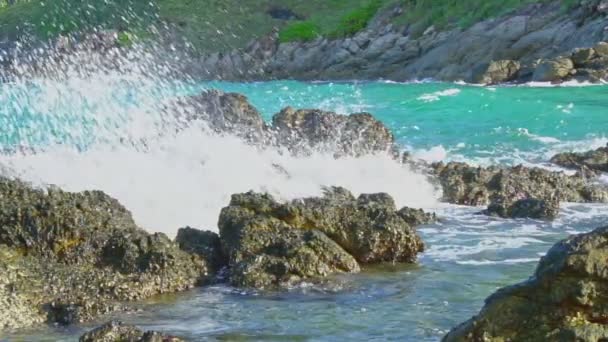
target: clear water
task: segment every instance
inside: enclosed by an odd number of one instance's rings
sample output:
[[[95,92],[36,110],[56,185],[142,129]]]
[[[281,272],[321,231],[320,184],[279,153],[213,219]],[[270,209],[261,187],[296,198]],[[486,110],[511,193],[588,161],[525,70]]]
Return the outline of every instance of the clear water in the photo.
[[[608,214],[607,205],[565,205],[559,218],[553,222],[495,219],[476,215],[479,209],[437,204],[438,196],[422,177],[381,156],[336,162],[319,155],[303,161],[254,150],[229,137],[214,137],[195,126],[172,135],[159,119],[158,104],[175,96],[209,87],[245,93],[268,119],[283,106],[319,108],[345,113],[370,111],[392,129],[401,145],[427,160],[462,160],[474,163],[521,163],[543,165],[553,153],[568,150],[585,150],[607,144],[608,87],[512,87],[482,88],[450,84],[332,83],[279,82],[238,84],[217,82],[183,86],[162,84],[138,77],[134,80],[104,76],[91,79],[2,85],[0,115],[3,130],[0,141],[6,150],[0,159],[12,172],[37,184],[54,183],[72,191],[98,187],[116,197],[132,210],[138,223],[151,230],[163,230],[170,234],[182,224],[212,229],[219,210],[231,193],[253,189],[270,191],[283,198],[315,194],[322,185],[344,185],[356,192],[387,191],[401,204],[431,208],[442,218],[440,223],[418,228],[428,247],[417,265],[383,265],[366,268],[361,274],[336,277],[327,287],[305,287],[283,292],[267,293],[244,292],[221,285],[151,300],[141,305],[141,313],[112,316],[151,329],[158,329],[195,340],[316,340],[327,341],[356,340],[437,341],[452,327],[478,312],[487,296],[500,287],[523,280],[532,273],[537,262],[553,243],[570,234],[584,232],[605,224]],[[0,340],[76,340],[80,333],[111,317],[71,328],[45,327],[0,335]],[[278,161],[295,175],[290,181],[281,179],[266,165]]]

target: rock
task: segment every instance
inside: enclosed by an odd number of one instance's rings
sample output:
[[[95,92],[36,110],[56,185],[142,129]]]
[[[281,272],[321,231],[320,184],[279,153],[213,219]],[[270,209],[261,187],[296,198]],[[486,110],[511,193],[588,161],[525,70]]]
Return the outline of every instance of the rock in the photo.
[[[483,64],[473,69],[471,79],[472,83],[481,84],[494,84],[508,82],[515,79],[521,67],[519,62],[511,60],[501,60],[497,61],[493,61],[489,63]]]
[[[560,207],[559,205],[559,201],[550,199],[543,199],[527,198],[512,202],[507,199],[496,200],[492,202],[484,212],[484,214],[491,216],[497,216],[505,218],[521,218],[544,219],[554,219],[558,216]]]
[[[434,173],[442,187],[445,201],[456,204],[477,206],[493,204],[486,213],[491,213],[505,217],[512,217],[532,208],[539,209],[530,217],[553,217],[560,201],[575,202],[604,202],[608,200],[608,189],[604,186],[596,185],[588,181],[580,174],[569,176],[559,172],[552,172],[544,169],[519,166],[509,168],[497,167],[475,167],[462,163],[452,163],[446,164],[440,163],[432,165]]]
[[[391,197],[385,194],[361,195],[358,199],[342,187],[327,190],[323,197],[297,200],[279,204],[271,195],[252,193],[233,195],[230,205],[222,210],[219,221],[220,237],[231,266],[231,282],[236,286],[260,287],[288,285],[306,279],[312,279],[338,272],[358,272],[358,263],[370,263],[387,261],[414,262],[417,254],[423,250],[423,243],[414,230],[401,215],[413,220],[413,216],[405,209],[398,213]],[[423,213],[417,213],[416,221],[424,221],[430,217]]]
[[[289,107],[274,116],[272,121],[277,143],[288,148],[297,154],[309,154],[315,152],[329,152],[338,157],[345,156],[360,156],[366,154],[391,151],[394,141],[393,135],[388,128],[370,114],[366,113],[348,115],[341,115],[330,112],[326,112],[319,110],[296,110]]]
[[[600,341],[608,339],[608,328],[605,323],[608,319],[608,288],[606,284],[608,280],[608,227],[603,227],[588,233],[570,237],[554,245],[541,260],[533,276],[525,282],[498,290],[486,300],[485,305],[478,315],[452,330],[443,340],[447,342],[452,341]]]
[[[203,231],[187,227],[178,230],[176,241],[182,250],[202,256],[204,260],[207,260],[211,272],[215,273],[228,264],[227,261],[222,251],[221,242],[218,234],[210,231]]]
[[[594,48],[594,50],[599,57],[608,57],[608,42],[599,42]]]
[[[183,339],[161,333],[160,332],[150,331],[145,332],[134,326],[125,324],[121,322],[111,321],[101,326],[82,335],[79,340],[81,342],[114,342],[118,341],[125,342],[183,342]]]
[[[420,209],[415,209],[407,207],[404,207],[397,212],[397,214],[411,226],[415,226],[434,223],[437,219],[435,213],[427,213]]]
[[[592,48],[581,48],[583,49],[578,49],[573,53],[571,58],[575,66],[582,66],[586,64],[594,58],[596,54],[595,50]]]
[[[149,234],[135,225],[129,212],[114,199],[99,191],[90,191],[79,193],[68,193],[53,187],[47,190],[35,189],[20,181],[0,178],[0,247],[8,257],[0,260],[0,269],[10,270],[0,283],[0,303],[10,303],[11,306],[0,305],[0,329],[9,326],[26,326],[43,321],[53,323],[68,324],[90,320],[101,314],[126,309],[122,302],[147,298],[156,294],[179,291],[191,288],[206,278],[208,273],[206,261],[200,257],[182,251],[163,234]],[[17,311],[23,317],[12,322],[5,322],[2,318],[14,316]]]
[[[250,104],[245,96],[237,93],[226,93],[215,90],[208,90],[198,95],[181,99],[173,108],[177,115],[186,115],[185,120],[201,120],[207,123],[211,129],[219,133],[228,133],[236,135],[243,138],[248,142],[253,143],[262,143],[267,141],[267,127],[262,117],[255,107]],[[181,114],[179,111],[187,111]]]
[[[561,81],[573,74],[574,64],[571,59],[567,58],[559,58],[557,59],[544,61],[539,65],[535,71],[533,76],[533,80],[537,82],[554,82]]]
[[[561,153],[556,155],[551,158],[551,162],[560,166],[571,169],[583,170],[588,169],[593,171],[608,172],[608,146],[602,147],[595,150],[582,153]]]

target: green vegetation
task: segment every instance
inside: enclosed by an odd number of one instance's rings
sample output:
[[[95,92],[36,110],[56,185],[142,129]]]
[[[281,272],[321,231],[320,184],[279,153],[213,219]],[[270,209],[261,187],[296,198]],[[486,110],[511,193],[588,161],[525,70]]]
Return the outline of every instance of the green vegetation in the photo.
[[[549,1],[562,1],[566,8],[581,0],[309,0],[305,1],[297,0],[0,0],[0,39],[13,38],[27,34],[45,38],[95,27],[106,27],[132,32],[120,38],[121,43],[128,45],[133,41],[136,32],[145,34],[151,26],[161,27],[163,22],[177,28],[182,37],[196,47],[208,51],[224,51],[242,47],[253,39],[267,34],[274,27],[280,28],[280,41],[308,41],[320,36],[334,38],[353,35],[366,27],[374,16],[385,7],[400,3],[403,7],[403,14],[393,20],[398,25],[409,24],[413,34],[420,34],[433,24],[438,29],[460,26],[467,27],[480,20],[498,16],[525,4]],[[273,8],[288,8],[304,20],[284,20],[272,18],[267,12]]]

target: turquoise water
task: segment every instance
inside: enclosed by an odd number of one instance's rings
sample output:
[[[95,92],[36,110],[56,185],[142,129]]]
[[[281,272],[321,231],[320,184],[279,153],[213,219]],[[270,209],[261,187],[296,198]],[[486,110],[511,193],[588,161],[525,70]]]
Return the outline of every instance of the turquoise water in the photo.
[[[2,85],[0,119],[4,129],[0,141],[6,151],[0,159],[25,178],[58,184],[72,191],[95,187],[108,192],[134,211],[137,222],[162,221],[162,225],[187,224],[214,229],[211,225],[200,224],[184,209],[209,212],[210,222],[218,217],[216,203],[206,202],[211,197],[224,204],[230,192],[248,190],[253,183],[236,184],[236,178],[249,176],[268,155],[250,161],[245,170],[236,160],[251,158],[252,152],[229,140],[204,137],[190,131],[180,132],[168,142],[157,137],[168,132],[159,122],[158,104],[177,95],[211,87],[244,93],[267,119],[285,106],[320,108],[345,113],[369,111],[391,128],[402,147],[427,160],[451,159],[479,163],[522,163],[544,165],[552,153],[574,149],[586,150],[606,144],[608,121],[608,87],[556,88],[507,87],[483,88],[450,84],[328,83],[275,82],[238,84],[217,82],[183,86],[99,81],[81,83]],[[477,216],[479,209],[440,205],[433,208],[442,219],[439,223],[418,228],[428,247],[417,265],[383,265],[365,268],[361,274],[335,277],[325,286],[304,287],[282,292],[248,292],[221,285],[156,299],[141,305],[140,313],[112,316],[151,329],[159,329],[194,340],[355,341],[437,341],[451,328],[479,311],[485,298],[498,288],[528,278],[539,259],[553,243],[570,234],[584,232],[604,224],[608,216],[607,205],[575,205],[565,205],[557,221],[505,220]],[[320,185],[329,180],[353,177],[352,184],[367,182],[396,196],[405,196],[412,206],[426,194],[426,188],[405,184],[412,173],[385,171],[393,166],[381,164],[370,173],[363,165],[327,162],[325,166],[294,177],[305,187]],[[47,327],[1,335],[0,340],[75,340],[79,333],[110,318],[106,317],[97,322],[69,328]],[[295,171],[308,167],[314,160],[297,161],[280,159]],[[259,174],[261,188],[272,185],[266,172]],[[302,190],[293,183],[278,183],[297,194]],[[337,173],[337,178],[324,178],[317,173]],[[167,201],[153,202],[158,197],[167,197]]]

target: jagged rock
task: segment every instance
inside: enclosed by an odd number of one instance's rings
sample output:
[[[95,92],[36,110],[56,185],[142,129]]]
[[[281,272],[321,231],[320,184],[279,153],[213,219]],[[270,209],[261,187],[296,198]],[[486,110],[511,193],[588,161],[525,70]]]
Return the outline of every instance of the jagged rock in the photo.
[[[453,162],[447,164],[439,163],[433,165],[434,173],[442,187],[445,201],[456,204],[479,206],[494,203],[494,207],[489,212],[505,217],[512,217],[511,213],[521,213],[520,209],[522,205],[528,205],[532,203],[527,201],[516,203],[521,200],[532,200],[544,202],[548,219],[553,216],[552,212],[558,207],[553,202],[608,202],[608,188],[591,183],[579,174],[570,176],[560,172],[554,172],[538,168],[528,168],[521,166],[506,168],[493,166],[487,168],[470,166],[466,164]]]
[[[47,190],[35,189],[20,181],[0,178],[0,247],[8,257],[0,259],[0,269],[9,270],[0,283],[0,303],[10,303],[10,306],[0,305],[0,329],[9,326],[25,326],[44,321],[52,323],[68,324],[89,320],[101,314],[126,309],[122,302],[146,298],[156,294],[184,290],[194,286],[207,276],[206,260],[182,251],[163,234],[149,234],[135,225],[129,212],[115,200],[99,191],[70,193],[53,188]],[[3,319],[14,316],[17,311],[23,317],[12,322]]]
[[[508,82],[514,80],[521,68],[521,64],[517,61],[509,60],[500,60],[498,61],[493,61],[489,63],[483,64],[473,69],[471,79],[472,83],[481,84],[494,84]]]
[[[533,80],[539,82],[554,82],[563,80],[569,76],[573,75],[574,69],[574,64],[571,59],[567,58],[556,58],[558,59],[544,61],[537,67],[535,71],[533,76]]]
[[[544,199],[526,198],[513,202],[507,199],[494,200],[483,213],[490,216],[497,216],[505,218],[522,218],[545,219],[554,219],[558,216],[560,207],[558,200]]]
[[[333,188],[327,190],[323,197],[297,200],[279,204],[271,195],[252,193],[233,195],[230,205],[222,210],[219,223],[222,245],[230,261],[232,283],[239,286],[262,287],[291,284],[304,279],[315,278],[338,272],[355,272],[359,270],[358,262],[367,263],[387,261],[414,262],[417,254],[423,250],[423,243],[414,230],[397,211],[391,197],[385,194],[363,195],[357,198],[343,188]],[[429,216],[419,212],[417,220],[427,220]],[[412,214],[403,209],[401,214],[412,220]]]
[[[262,117],[255,107],[250,104],[246,96],[236,93],[226,93],[215,90],[207,90],[196,96],[187,97],[180,100],[175,107],[177,111],[185,110],[187,113],[176,113],[185,115],[187,120],[201,120],[207,123],[211,129],[219,133],[231,133],[243,138],[248,142],[257,143],[264,143],[267,139],[267,127]]]
[[[551,158],[551,162],[560,166],[567,168],[581,170],[588,169],[593,171],[608,172],[608,146],[602,147],[595,150],[582,153],[561,153],[556,155]]]
[[[185,113],[176,113],[176,115],[185,115],[186,120],[200,119],[206,122],[216,132],[233,134],[245,139],[249,143],[262,147],[275,146],[287,149],[295,155],[308,155],[314,152],[331,153],[337,157],[354,156],[391,151],[394,147],[394,139],[390,130],[370,114],[364,113],[344,115],[318,110],[296,110],[289,107],[274,115],[271,126],[266,124],[258,111],[250,104],[245,96],[234,93],[224,93],[213,89],[197,96],[185,98],[179,101],[173,112],[185,108],[189,110]]]
[[[606,261],[608,257],[608,227],[602,227],[592,232],[571,237],[556,244],[541,260],[533,276],[525,282],[498,290],[486,300],[485,305],[478,315],[452,330],[443,340],[447,342],[454,341],[600,341],[608,339],[608,299],[608,265]]]
[[[347,115],[341,115],[330,112],[326,112],[319,110],[297,110],[287,107],[273,117],[272,123],[278,144],[289,148],[299,154],[306,154],[316,151],[332,152],[337,156],[351,155],[356,156],[378,152],[390,151],[393,147],[394,139],[390,130],[370,114],[366,113]]]
[[[411,226],[415,226],[434,223],[437,219],[435,213],[426,213],[421,209],[417,209],[406,207],[404,207],[397,212],[397,214]]]
[[[149,331],[145,332],[135,326],[124,324],[120,322],[111,321],[101,326],[82,335],[79,340],[81,342],[150,342],[182,342],[186,340],[180,338],[153,331]]]
[[[182,250],[202,256],[207,261],[211,271],[214,273],[218,271],[223,267],[227,265],[227,261],[222,251],[221,242],[218,234],[214,232],[197,230],[189,227],[178,229],[176,240]]]

